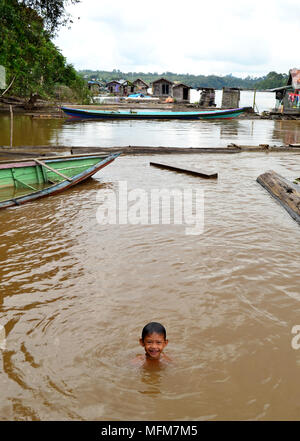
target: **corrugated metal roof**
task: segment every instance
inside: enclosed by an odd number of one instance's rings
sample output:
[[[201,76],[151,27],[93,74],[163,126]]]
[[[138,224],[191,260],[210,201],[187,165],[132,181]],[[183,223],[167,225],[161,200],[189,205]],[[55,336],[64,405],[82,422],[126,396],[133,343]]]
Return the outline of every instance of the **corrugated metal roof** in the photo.
[[[157,83],[155,82],[163,81],[167,82],[171,84],[173,84],[173,82],[162,77],[163,78],[160,78],[152,82],[152,84]]]
[[[187,85],[183,83],[175,83],[173,86],[173,88],[181,86],[184,87],[192,89],[192,87]]]
[[[137,79],[133,81],[133,85],[134,84],[139,81],[143,83],[146,87],[149,87],[149,85],[144,81],[140,78],[137,78]]]
[[[276,88],[270,89],[266,89],[266,91],[271,92],[275,92],[288,89],[293,89],[293,86],[291,85],[286,85],[288,86],[284,86]]]

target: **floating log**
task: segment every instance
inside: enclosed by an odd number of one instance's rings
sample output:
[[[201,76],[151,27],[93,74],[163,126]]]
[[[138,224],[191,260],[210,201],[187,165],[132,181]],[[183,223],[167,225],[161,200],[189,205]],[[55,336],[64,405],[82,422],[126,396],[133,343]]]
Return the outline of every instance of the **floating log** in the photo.
[[[37,150],[39,151],[31,150],[26,150],[11,148],[13,149],[1,149],[0,147],[0,156],[3,157],[12,157],[12,158],[16,157],[16,158],[40,156],[56,156],[59,154],[58,153],[50,151],[45,151]]]
[[[119,147],[106,147],[104,148],[100,147],[96,148],[88,147],[72,147],[71,152],[74,153],[84,153],[85,151],[92,152],[96,149],[103,151],[108,151],[113,152],[122,150],[124,155],[133,155],[140,154],[144,155],[163,154],[189,154],[196,153],[194,154],[203,153],[217,153],[234,154],[239,152],[240,150],[236,148],[218,147],[166,147],[160,146],[156,147],[150,146],[127,146]]]
[[[257,182],[263,186],[288,212],[294,220],[296,220],[300,225],[300,185],[292,183],[280,175],[273,171],[269,171],[262,174],[257,178]]]
[[[190,174],[207,179],[217,179],[219,174],[215,173],[208,173],[201,171],[197,169],[184,168],[168,164],[162,163],[150,162],[150,165],[160,168],[166,169],[174,171],[183,173]]]
[[[288,146],[270,146],[267,148],[264,146],[246,146],[230,145],[227,147],[169,147],[159,146],[155,147],[151,146],[116,146],[108,147],[90,146],[86,147],[78,146],[67,146],[57,145],[53,146],[50,145],[46,146],[20,146],[11,148],[8,146],[0,146],[0,156],[7,156],[6,153],[10,153],[10,156],[23,156],[33,156],[37,155],[42,156],[46,151],[48,155],[64,152],[68,154],[75,154],[96,153],[103,152],[110,153],[122,151],[124,155],[149,155],[162,154],[166,155],[171,154],[236,154],[246,151],[253,152],[287,152],[295,152],[299,153],[300,148]]]
[[[10,150],[11,152],[18,151],[18,152],[35,151],[67,152],[69,154],[87,153],[110,152],[117,152],[121,151],[125,154],[166,154],[181,153],[185,154],[196,153],[226,153],[230,154],[239,153],[240,149],[236,148],[222,147],[167,147],[159,146],[155,147],[151,146],[114,146],[110,147],[92,146],[85,147],[79,146],[63,146],[59,145],[53,146],[18,146]],[[0,152],[4,150],[5,154],[11,147],[0,146]]]

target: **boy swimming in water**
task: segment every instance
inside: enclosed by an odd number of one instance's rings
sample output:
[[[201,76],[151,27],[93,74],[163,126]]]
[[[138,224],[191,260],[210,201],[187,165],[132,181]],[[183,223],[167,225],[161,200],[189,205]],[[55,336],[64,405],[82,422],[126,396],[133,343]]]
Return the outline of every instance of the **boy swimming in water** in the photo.
[[[166,330],[162,324],[155,322],[150,322],[143,328],[141,337],[139,340],[140,345],[144,347],[145,351],[145,355],[139,356],[134,360],[135,363],[139,363],[156,364],[162,361],[167,362],[172,361],[167,355],[163,353],[164,348],[168,345],[168,341],[166,338]]]

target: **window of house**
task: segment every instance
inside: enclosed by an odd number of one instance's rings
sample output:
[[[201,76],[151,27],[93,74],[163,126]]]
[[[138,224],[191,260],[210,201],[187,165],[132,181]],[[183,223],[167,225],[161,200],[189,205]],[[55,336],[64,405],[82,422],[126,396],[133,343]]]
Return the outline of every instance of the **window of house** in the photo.
[[[169,94],[169,85],[167,84],[162,84],[162,94]]]

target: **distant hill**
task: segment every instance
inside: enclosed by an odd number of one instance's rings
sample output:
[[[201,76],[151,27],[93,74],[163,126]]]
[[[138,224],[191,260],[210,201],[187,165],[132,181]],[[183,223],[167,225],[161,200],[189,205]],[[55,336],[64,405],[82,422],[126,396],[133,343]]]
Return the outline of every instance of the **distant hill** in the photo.
[[[126,79],[134,81],[135,79],[140,78],[149,84],[161,77],[163,77],[171,81],[177,81],[185,83],[195,89],[199,87],[211,87],[215,89],[221,89],[224,87],[236,87],[242,89],[256,89],[261,90],[283,86],[287,84],[288,75],[274,72],[275,71],[269,73],[265,76],[256,78],[248,77],[244,79],[232,76],[231,74],[225,76],[207,75],[209,76],[202,75],[180,74],[169,72],[164,72],[160,74],[156,72],[152,73],[134,72],[121,72],[120,70],[106,71],[99,70],[95,71],[91,70],[79,70],[78,73],[87,80],[96,79],[108,82],[112,80]]]

